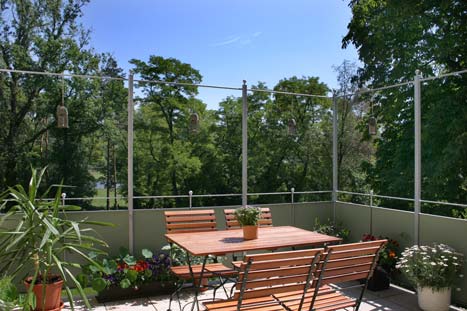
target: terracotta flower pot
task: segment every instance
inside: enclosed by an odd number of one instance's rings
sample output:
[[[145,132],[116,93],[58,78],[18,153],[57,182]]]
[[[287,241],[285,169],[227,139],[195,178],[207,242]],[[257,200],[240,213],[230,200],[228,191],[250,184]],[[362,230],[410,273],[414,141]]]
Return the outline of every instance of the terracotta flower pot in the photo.
[[[258,237],[258,227],[257,225],[255,226],[252,225],[248,226],[243,226],[243,236],[245,240],[250,240],[259,238]]]
[[[45,303],[43,297],[43,284],[35,284],[33,287],[33,291],[36,297],[36,311],[44,311],[42,310],[51,311],[60,311],[63,307],[63,303],[61,300],[61,292],[63,283],[63,279],[58,281],[50,284],[46,284],[45,295]],[[31,284],[32,277],[28,277],[25,281],[25,285],[28,291]]]

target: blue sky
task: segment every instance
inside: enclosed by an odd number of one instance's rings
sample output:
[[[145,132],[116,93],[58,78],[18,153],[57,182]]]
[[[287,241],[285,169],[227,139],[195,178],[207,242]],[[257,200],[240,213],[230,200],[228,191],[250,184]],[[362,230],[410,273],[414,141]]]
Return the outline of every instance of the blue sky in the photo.
[[[233,1],[217,0],[93,0],[84,9],[83,24],[92,30],[91,45],[99,52],[110,52],[115,56],[122,68],[128,71],[131,67],[128,61],[133,58],[148,60],[149,55],[160,55],[166,57],[173,57],[190,64],[203,75],[203,84],[210,84],[240,87],[244,78],[250,86],[262,80],[270,89],[281,79],[293,76],[317,76],[331,87],[337,86],[336,76],[332,66],[341,64],[344,59],[356,61],[358,57],[354,47],[341,50],[341,41],[346,32],[351,13],[345,0],[291,0],[287,1],[269,0],[239,0]],[[200,98],[212,109],[216,108],[219,101],[230,95],[241,95],[224,90],[200,89]]]

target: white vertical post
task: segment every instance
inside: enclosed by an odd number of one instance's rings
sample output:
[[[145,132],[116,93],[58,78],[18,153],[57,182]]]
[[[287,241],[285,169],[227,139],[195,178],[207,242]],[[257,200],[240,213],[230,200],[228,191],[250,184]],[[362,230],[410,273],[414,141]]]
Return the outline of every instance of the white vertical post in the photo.
[[[332,191],[333,213],[333,221],[336,222],[336,204],[337,200],[338,182],[338,152],[337,148],[338,144],[338,115],[337,98],[335,92],[333,95],[333,109],[332,107],[333,115],[333,126],[332,157]]]
[[[370,231],[369,229],[370,235],[373,235],[373,199],[374,191],[372,190],[370,190]]]
[[[291,189],[291,211],[292,223],[294,227],[295,225],[295,208],[294,199],[295,189],[293,186]]]
[[[421,86],[420,79],[421,77],[419,69],[415,71],[414,86],[414,139],[415,143],[414,154],[414,218],[414,244],[419,245],[420,241],[419,236],[419,217],[421,209],[420,207],[421,193]]]
[[[128,170],[127,174],[128,194],[128,221],[129,251],[132,255],[134,252],[134,228],[133,205],[133,141],[134,137],[133,126],[133,115],[134,111],[133,94],[133,73],[131,70],[129,73],[128,88],[128,149],[128,156],[127,161]]]
[[[242,91],[242,205],[243,207],[247,206],[247,202],[248,184],[247,185],[248,177],[248,169],[247,171],[248,163],[248,134],[247,130],[248,112],[247,93],[247,89],[246,80],[243,80]]]
[[[189,197],[189,209],[192,209],[192,200],[193,192],[191,189],[188,193]]]

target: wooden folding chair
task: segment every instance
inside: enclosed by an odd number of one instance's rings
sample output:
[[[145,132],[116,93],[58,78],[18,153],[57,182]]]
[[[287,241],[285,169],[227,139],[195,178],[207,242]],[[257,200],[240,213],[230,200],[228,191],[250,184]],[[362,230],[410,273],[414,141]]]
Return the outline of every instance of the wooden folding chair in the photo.
[[[313,286],[313,276],[318,266],[323,249],[313,249],[309,250],[291,251],[263,254],[246,255],[240,267],[240,273],[236,284],[234,288],[235,292],[231,299],[220,301],[203,303],[207,310],[212,311],[239,311],[243,310],[260,311],[278,311],[287,309],[272,295],[293,291],[300,291],[305,293],[307,288]]]
[[[371,276],[377,263],[379,252],[388,240],[379,240],[375,241],[328,246],[323,255],[315,275],[315,282],[316,288],[310,290],[306,293],[304,302],[300,292],[273,295],[289,310],[292,311],[304,310],[317,311],[330,311],[348,308],[354,308],[354,310],[358,310],[365,291],[367,286],[368,280]],[[361,286],[361,290],[357,298],[350,297],[344,293],[345,289],[355,288]],[[343,282],[364,280],[363,284],[351,285],[346,284],[342,285]],[[339,288],[335,284],[340,284]]]
[[[187,211],[165,211],[166,233],[179,233],[211,231],[217,230],[216,223],[216,219],[214,210],[191,210]],[[174,295],[178,297],[179,291],[183,289],[186,282],[193,280],[193,285],[199,282],[204,283],[200,278],[201,276],[202,264],[187,264],[189,265],[171,266],[170,271],[182,281],[175,292],[171,295],[169,303],[169,311]],[[236,276],[237,272],[221,263],[206,263],[202,276],[203,280],[208,281],[208,278],[219,277],[221,285],[215,288],[214,294],[219,287],[224,285],[227,279]],[[187,252],[187,260],[190,262],[189,254]],[[181,308],[180,302],[178,298],[180,308]],[[227,292],[224,287],[226,294]]]
[[[238,222],[235,217],[234,213],[235,209],[226,209],[224,210],[226,230],[235,229],[241,228]],[[272,226],[273,224],[272,218],[272,214],[269,208],[261,208],[261,218],[259,221],[259,226],[262,227]]]

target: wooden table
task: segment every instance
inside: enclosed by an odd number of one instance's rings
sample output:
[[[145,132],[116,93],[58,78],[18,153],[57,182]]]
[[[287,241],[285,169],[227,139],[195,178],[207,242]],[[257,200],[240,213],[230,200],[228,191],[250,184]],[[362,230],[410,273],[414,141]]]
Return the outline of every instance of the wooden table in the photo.
[[[243,229],[182,233],[169,233],[164,235],[170,243],[174,243],[187,251],[187,261],[191,271],[191,264],[190,255],[204,257],[201,269],[200,279],[202,279],[207,259],[209,255],[224,255],[230,253],[235,253],[259,250],[267,250],[288,247],[311,246],[321,246],[325,244],[332,244],[342,242],[341,238],[326,235],[290,226],[275,226],[271,227],[260,227],[258,231],[258,239],[248,240],[243,240]],[[199,311],[198,299],[199,287],[202,282],[198,282],[198,286],[195,287],[195,296],[191,310],[196,306]]]
[[[311,246],[320,246],[324,244],[334,244],[342,241],[342,239],[290,226],[275,226],[271,227],[260,227],[258,233],[258,239],[250,240],[244,240],[242,229],[227,230],[200,232],[186,233],[178,233],[164,234],[169,242],[177,244],[194,256],[221,255],[229,253],[245,252],[257,250],[264,250],[288,247]]]

